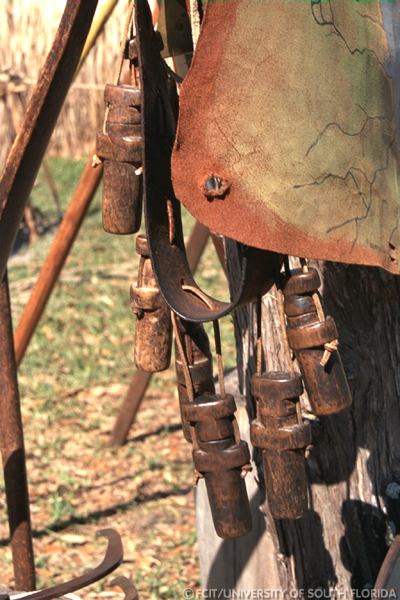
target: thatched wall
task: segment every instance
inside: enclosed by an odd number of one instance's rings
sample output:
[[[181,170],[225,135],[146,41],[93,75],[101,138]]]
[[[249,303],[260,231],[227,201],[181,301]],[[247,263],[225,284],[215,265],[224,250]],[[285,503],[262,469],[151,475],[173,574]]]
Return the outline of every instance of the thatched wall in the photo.
[[[106,82],[113,80],[120,41],[124,25],[124,17],[127,6],[127,0],[120,0],[102,35],[98,39],[97,44],[89,56],[68,96],[49,148],[49,154],[76,157],[86,156],[93,148],[96,129],[101,125],[103,117],[103,87]],[[3,72],[16,73],[22,80],[23,85],[15,85],[14,89],[22,89],[25,100],[29,97],[52,41],[65,5],[65,0],[0,0],[0,87],[4,90],[1,82],[8,78]],[[1,125],[0,164],[2,164],[14,134],[14,129],[18,127],[22,114],[21,101],[16,93],[1,93],[0,98],[0,121]],[[105,0],[99,0],[99,6],[103,5]]]

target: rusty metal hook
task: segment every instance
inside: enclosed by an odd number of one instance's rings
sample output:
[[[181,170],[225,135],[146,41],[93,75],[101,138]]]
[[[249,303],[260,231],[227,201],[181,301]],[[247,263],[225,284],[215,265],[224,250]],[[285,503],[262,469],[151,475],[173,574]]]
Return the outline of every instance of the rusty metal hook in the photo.
[[[120,587],[125,594],[125,600],[139,600],[139,596],[135,586],[134,585],[131,580],[123,576],[119,576],[113,580],[112,579],[111,585]]]
[[[123,559],[123,549],[121,537],[117,531],[111,528],[98,531],[96,536],[100,536],[108,539],[108,545],[103,560],[98,566],[84,574],[71,580],[47,589],[21,596],[19,600],[51,600],[86,587],[99,580],[115,570],[121,563]],[[129,600],[135,600],[134,596],[127,599]]]

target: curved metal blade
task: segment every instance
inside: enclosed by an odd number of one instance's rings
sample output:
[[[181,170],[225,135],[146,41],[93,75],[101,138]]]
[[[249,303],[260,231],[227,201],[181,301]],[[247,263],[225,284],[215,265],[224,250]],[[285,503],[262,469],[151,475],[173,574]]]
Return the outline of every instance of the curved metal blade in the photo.
[[[95,535],[105,537],[109,540],[105,555],[101,563],[97,567],[78,577],[71,580],[48,589],[21,596],[19,600],[51,600],[86,587],[101,579],[116,569],[121,563],[123,559],[123,549],[121,537],[117,531],[113,529],[105,529],[100,531]]]
[[[134,585],[131,580],[123,576],[119,576],[111,582],[111,585],[118,586],[124,591],[125,595],[125,600],[139,600],[139,596],[137,591]]]

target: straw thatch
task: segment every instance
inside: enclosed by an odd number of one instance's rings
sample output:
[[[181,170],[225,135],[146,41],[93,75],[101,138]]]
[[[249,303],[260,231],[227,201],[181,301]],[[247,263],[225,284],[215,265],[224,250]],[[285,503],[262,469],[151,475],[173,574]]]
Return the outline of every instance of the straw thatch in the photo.
[[[22,117],[23,105],[27,101],[36,81],[41,67],[50,48],[65,4],[65,0],[0,0],[0,116],[1,128],[0,165],[4,162],[5,157]],[[48,151],[52,155],[78,157],[86,156],[93,150],[96,129],[101,125],[104,113],[103,100],[103,92],[104,84],[113,80],[117,66],[117,58],[128,0],[119,0],[118,5],[82,69],[69,93]],[[100,0],[99,5],[104,3]]]

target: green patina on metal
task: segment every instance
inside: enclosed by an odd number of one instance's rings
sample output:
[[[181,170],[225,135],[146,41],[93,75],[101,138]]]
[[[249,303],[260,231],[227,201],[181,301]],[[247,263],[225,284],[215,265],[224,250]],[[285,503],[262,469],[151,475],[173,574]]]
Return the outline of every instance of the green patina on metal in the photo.
[[[396,32],[400,18],[400,2],[357,2],[342,0],[319,2],[232,0],[209,3],[193,64],[182,90],[180,120],[173,160],[173,177],[176,194],[197,218],[219,232],[248,244],[297,255],[379,266],[399,273],[398,253],[399,239],[399,166],[397,130],[398,92]],[[202,192],[201,183],[210,174],[218,175],[232,184],[224,200],[209,202]]]

